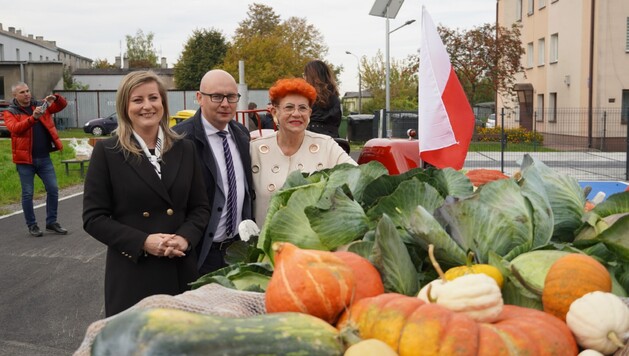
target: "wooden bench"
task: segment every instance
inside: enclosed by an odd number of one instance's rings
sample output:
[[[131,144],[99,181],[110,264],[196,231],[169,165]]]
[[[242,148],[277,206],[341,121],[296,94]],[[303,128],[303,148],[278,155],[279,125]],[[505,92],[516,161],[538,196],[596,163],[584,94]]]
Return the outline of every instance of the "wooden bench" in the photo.
[[[84,177],[85,169],[85,163],[90,161],[88,160],[90,159],[69,159],[65,160],[62,160],[61,163],[65,164],[65,169],[66,175],[69,175],[69,166],[72,164],[78,164],[81,176],[82,177]]]

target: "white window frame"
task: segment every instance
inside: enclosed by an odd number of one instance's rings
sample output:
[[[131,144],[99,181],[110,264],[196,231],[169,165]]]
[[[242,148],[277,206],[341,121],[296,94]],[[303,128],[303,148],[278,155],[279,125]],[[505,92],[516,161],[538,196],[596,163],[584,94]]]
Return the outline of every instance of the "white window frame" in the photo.
[[[549,115],[548,122],[557,122],[557,94],[556,92],[552,92],[550,93],[549,94],[549,98],[548,109]]]
[[[538,9],[541,9],[546,7],[546,0],[538,0]]]
[[[515,5],[516,11],[516,21],[522,21],[522,14],[523,6],[522,1],[524,0],[516,0],[516,7]]]
[[[625,51],[629,53],[629,17],[627,17],[626,22],[627,20],[626,31],[626,46]]]
[[[559,37],[558,33],[556,33],[551,35],[550,41],[549,54],[549,63],[557,63],[558,61],[558,53],[559,55],[558,48]]]
[[[537,111],[536,109],[537,114],[536,121],[539,122],[543,122],[544,120],[544,94],[538,94],[537,97]]]
[[[528,0],[528,6],[527,15],[531,16],[532,15],[534,14],[534,0]]]
[[[527,44],[527,60],[526,65],[527,63],[527,68],[532,68],[534,64],[534,49],[533,42],[531,42]]]
[[[545,64],[545,38],[542,38],[538,39],[538,55],[537,62],[538,66],[544,66]]]

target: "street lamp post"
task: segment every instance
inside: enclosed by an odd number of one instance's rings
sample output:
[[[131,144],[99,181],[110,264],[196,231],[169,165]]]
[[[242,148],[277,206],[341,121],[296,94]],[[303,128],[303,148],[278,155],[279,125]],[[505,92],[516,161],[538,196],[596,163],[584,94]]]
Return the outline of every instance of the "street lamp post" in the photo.
[[[402,28],[415,22],[416,20],[412,19],[407,21],[403,24],[393,30],[389,31],[389,19],[387,16],[386,21],[386,29],[387,33],[386,40],[386,74],[385,93],[386,97],[385,98],[385,107],[387,116],[389,115],[390,107],[390,56],[389,52],[390,44],[389,46],[390,41],[389,36],[394,32]]]
[[[358,106],[358,113],[361,114],[362,112],[362,92],[361,77],[360,60],[358,56],[354,54],[349,51],[345,51],[347,52],[345,53],[353,56],[357,59],[358,77],[358,89],[359,89],[358,93],[359,97]]]

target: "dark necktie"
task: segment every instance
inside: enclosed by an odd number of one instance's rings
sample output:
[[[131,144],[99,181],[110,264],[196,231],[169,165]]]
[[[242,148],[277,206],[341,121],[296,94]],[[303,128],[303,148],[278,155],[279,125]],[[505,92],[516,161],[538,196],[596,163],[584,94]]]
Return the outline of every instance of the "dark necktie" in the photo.
[[[227,236],[230,236],[234,229],[236,223],[237,213],[237,195],[236,180],[232,157],[227,138],[227,131],[218,131],[218,135],[222,138],[222,142],[226,165],[226,169],[228,185],[227,208],[227,223],[226,230]]]

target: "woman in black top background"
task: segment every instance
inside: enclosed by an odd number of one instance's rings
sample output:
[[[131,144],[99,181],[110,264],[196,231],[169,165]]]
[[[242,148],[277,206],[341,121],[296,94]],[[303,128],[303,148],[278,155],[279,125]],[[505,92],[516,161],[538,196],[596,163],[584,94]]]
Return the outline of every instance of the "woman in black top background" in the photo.
[[[342,112],[338,89],[334,74],[325,62],[318,60],[314,60],[307,63],[304,70],[304,79],[316,89],[317,93],[317,97],[313,106],[309,124],[307,128],[310,131],[331,136],[334,138],[339,138],[339,127],[341,122]]]

